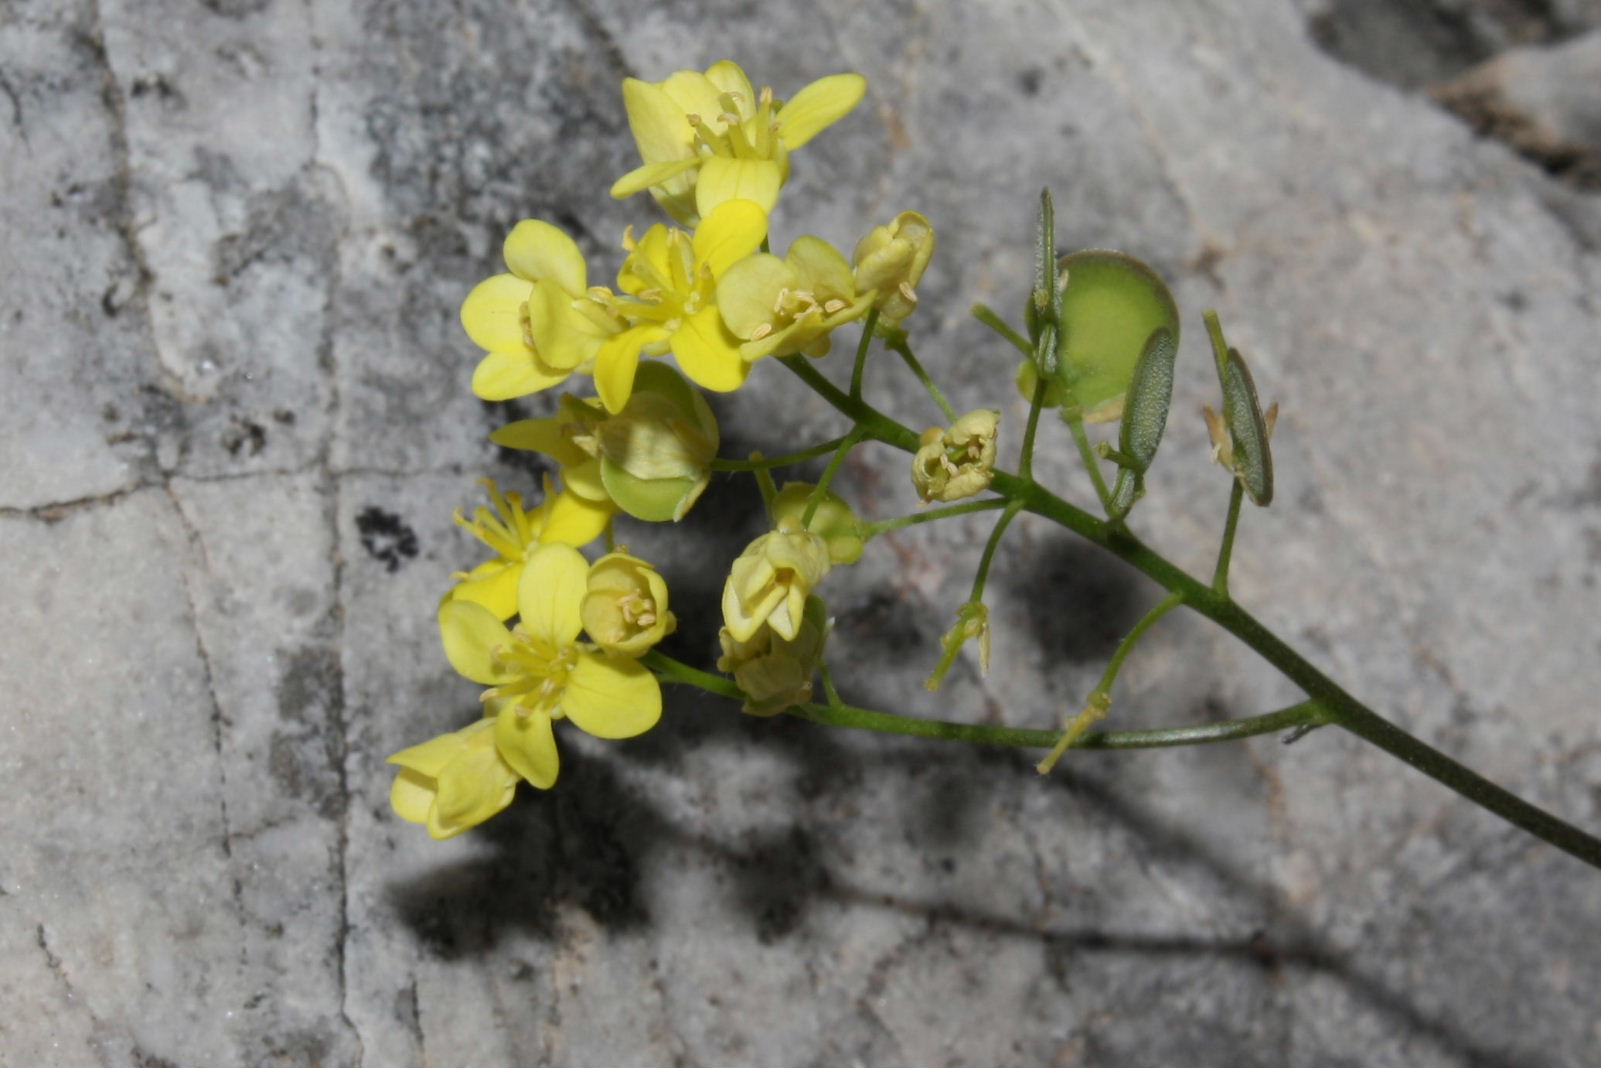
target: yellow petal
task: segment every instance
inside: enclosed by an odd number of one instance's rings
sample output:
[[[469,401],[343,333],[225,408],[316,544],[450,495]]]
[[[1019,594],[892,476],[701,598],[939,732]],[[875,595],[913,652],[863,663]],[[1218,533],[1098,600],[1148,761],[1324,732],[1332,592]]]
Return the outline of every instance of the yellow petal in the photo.
[[[770,254],[756,254],[741,260],[727,269],[717,283],[717,308],[724,322],[736,337],[748,339],[762,326],[771,324],[774,318],[774,302],[779,292],[794,280],[794,272],[784,261]]]
[[[435,737],[425,742],[400,751],[389,757],[387,762],[415,772],[424,779],[431,780],[436,779],[450,761],[457,758],[466,748],[461,731],[453,731]]]
[[[665,184],[683,173],[701,165],[700,157],[687,158],[645,164],[629,172],[617,180],[610,189],[610,195],[620,200],[650,187]]]
[[[590,458],[562,429],[564,421],[555,417],[520,420],[492,431],[489,438],[496,444],[507,448],[535,451],[551,457],[563,466],[580,464]]]
[[[721,275],[728,267],[755,252],[767,235],[767,213],[754,201],[738,199],[723,202],[707,215],[693,235],[692,246],[695,261],[709,268],[714,278]]]
[[[706,75],[694,70],[680,70],[673,73],[658,85],[663,93],[671,102],[688,129],[687,115],[697,115],[709,123],[713,122],[721,109],[719,98],[721,91]]]
[[[646,164],[682,158],[692,153],[693,131],[682,110],[659,84],[628,78],[623,81],[622,90],[627,117],[642,159]]]
[[[576,548],[561,544],[544,544],[529,555],[519,583],[518,605],[522,625],[532,633],[558,649],[563,649],[573,644],[581,630],[581,604],[587,585],[588,563]]]
[[[700,386],[719,392],[730,392],[742,385],[749,373],[750,365],[740,355],[738,339],[726,328],[716,307],[707,307],[685,319],[670,341],[674,355],[686,375]]]
[[[553,734],[551,717],[542,711],[520,716],[513,705],[509,705],[500,711],[495,721],[495,742],[500,755],[515,772],[536,788],[547,789],[554,785],[559,773],[559,756]]]
[[[587,270],[584,258],[573,239],[559,228],[540,220],[521,220],[504,241],[503,252],[506,264],[513,274],[528,281],[551,280],[573,298],[581,295],[587,290]]]
[[[609,495],[602,482],[599,457],[587,458],[583,463],[562,467],[562,476],[566,489],[586,500],[601,503],[609,501]]]
[[[471,387],[475,395],[485,400],[508,400],[555,386],[566,380],[571,371],[545,368],[525,346],[522,353],[512,353],[493,351],[486,354],[474,370]]]
[[[732,93],[740,99],[742,113],[746,118],[755,113],[755,93],[747,75],[738,64],[730,60],[722,60],[712,65],[705,73],[706,79],[721,93]]]
[[[553,281],[545,280],[533,285],[527,304],[528,338],[534,342],[533,354],[536,366],[551,372],[568,372],[578,367],[594,350],[593,323],[574,309],[575,300]]]
[[[631,394],[640,356],[640,349],[647,340],[662,333],[657,327],[637,327],[626,331],[603,343],[596,355],[594,374],[595,385],[602,401],[609,412],[620,412]]]
[[[491,611],[479,604],[470,601],[451,599],[440,604],[438,615],[442,643],[448,660],[458,672],[473,681],[492,686],[506,680],[508,676],[494,668],[490,653],[498,646],[509,646],[513,640],[506,627]]]
[[[739,159],[717,156],[709,158],[702,164],[695,186],[695,201],[697,210],[702,219],[707,218],[719,205],[741,199],[753,201],[765,213],[770,213],[776,203],[784,177],[783,167],[772,159]]]
[[[549,500],[548,511],[539,534],[541,544],[559,543],[576,547],[587,544],[600,536],[617,509],[606,496],[599,500],[580,495],[569,488]],[[595,465],[598,480],[598,460]]]
[[[434,779],[407,768],[401,768],[392,785],[390,797],[391,806],[401,818],[413,823],[426,824],[436,796]]]
[[[855,292],[854,277],[848,262],[842,254],[826,241],[813,235],[802,235],[792,243],[785,257],[786,261],[805,281],[807,288],[822,299],[822,295],[853,297]]]
[[[462,755],[445,767],[438,780],[435,800],[428,822],[429,834],[436,839],[448,838],[485,821],[506,807],[514,796],[516,779],[514,772],[497,752],[492,736],[474,732],[482,741],[475,738]]]
[[[653,727],[660,719],[662,704],[660,686],[652,673],[633,658],[583,651],[570,674],[561,705],[573,723],[586,732],[599,738],[616,739],[633,737]]]
[[[476,285],[464,300],[460,310],[460,319],[463,327],[475,344],[488,351],[519,352],[527,349],[523,334],[522,307],[529,299],[532,288],[529,281],[510,274],[497,274]]]
[[[516,614],[516,595],[522,567],[521,561],[511,562],[497,558],[475,567],[465,579],[453,586],[446,595],[448,599],[466,601],[480,605],[503,621]]]
[[[801,147],[819,132],[849,113],[863,99],[867,84],[862,74],[842,73],[821,78],[800,90],[778,111],[779,135],[790,150]]]

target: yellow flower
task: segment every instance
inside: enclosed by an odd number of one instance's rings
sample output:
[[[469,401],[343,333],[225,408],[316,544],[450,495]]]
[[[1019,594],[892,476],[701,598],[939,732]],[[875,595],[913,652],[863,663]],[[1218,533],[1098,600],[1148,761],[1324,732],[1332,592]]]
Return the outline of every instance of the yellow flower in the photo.
[[[823,601],[813,595],[807,599],[800,628],[793,640],[778,637],[770,626],[762,625],[749,641],[738,641],[725,626],[719,633],[722,655],[717,662],[718,670],[731,675],[746,697],[743,712],[760,716],[776,715],[791,706],[808,702],[812,694],[812,680],[820,665],[829,626]]]
[[[755,539],[733,563],[721,600],[727,629],[734,640],[748,643],[765,624],[786,641],[796,639],[807,597],[830,569],[831,563],[827,542],[821,536],[801,529],[796,521]]]
[[[853,564],[861,558],[865,544],[861,522],[847,503],[831,491],[826,490],[806,529],[824,539],[832,564]],[[789,482],[775,495],[769,509],[776,528],[783,529],[790,526],[798,528],[815,487],[811,483]]]
[[[875,302],[884,321],[894,326],[916,309],[917,298],[915,290],[933,254],[936,242],[934,229],[923,215],[910,211],[900,213],[889,225],[876,227],[858,243],[853,256],[856,286],[860,290],[876,290]]]
[[[633,392],[619,413],[608,416],[598,398],[582,400],[564,394],[557,417],[517,421],[490,434],[493,441],[503,446],[541,452],[560,462],[564,484],[586,499],[613,502],[630,516],[649,521],[681,520],[706,487],[719,442],[718,425],[703,397],[676,371],[664,363],[650,362],[639,367]]]
[[[560,765],[551,724],[563,717],[594,736],[611,739],[633,737],[654,726],[661,714],[661,687],[652,673],[631,657],[610,655],[577,640],[582,628],[581,605],[585,594],[589,567],[578,550],[566,545],[543,545],[531,553],[517,585],[518,626],[510,630],[488,610],[470,601],[444,601],[438,615],[443,646],[450,663],[461,675],[490,687],[482,696],[494,716],[494,740],[500,756],[519,775],[538,788],[548,789],[557,778]]]
[[[597,390],[608,412],[619,412],[630,396],[641,353],[657,355],[670,350],[687,376],[705,388],[721,392],[736,390],[749,372],[736,340],[724,326],[717,308],[716,280],[732,265],[749,256],[766,237],[767,214],[749,199],[724,202],[691,235],[659,224],[650,228],[639,241],[625,235],[624,247],[630,252],[618,275],[618,286],[628,297],[614,299],[613,307],[634,325],[599,346],[593,369]]]
[[[405,820],[426,825],[432,839],[447,839],[494,816],[511,802],[519,776],[501,757],[495,745],[492,720],[484,719],[470,726],[398,752],[387,761],[401,766],[392,786],[390,798],[394,811]]]
[[[912,481],[922,501],[955,501],[978,494],[988,487],[992,479],[997,450],[996,445],[999,411],[991,409],[978,409],[961,417],[947,429],[934,427],[924,431],[912,465]]]
[[[461,323],[472,340],[488,352],[473,373],[472,389],[484,400],[504,400],[543,390],[564,381],[572,372],[586,370],[604,340],[624,329],[610,309],[608,291],[586,289],[587,265],[573,240],[557,227],[539,220],[523,220],[508,234],[502,251],[510,273],[497,274],[476,286],[462,303]]]
[[[717,286],[717,303],[727,328],[743,342],[738,351],[748,363],[767,355],[783,356],[799,352],[818,357],[830,351],[829,331],[868,312],[874,293],[858,294],[849,262],[825,240],[805,234],[792,244],[784,260],[767,253],[750,256],[730,267]]]
[[[668,609],[668,589],[661,575],[649,564],[620,550],[604,556],[592,565],[587,576],[587,592],[580,606],[583,629],[605,651],[635,657],[641,656],[676,628],[676,619]]]
[[[516,614],[519,583],[527,558],[543,544],[584,545],[601,535],[615,511],[612,503],[591,501],[567,489],[558,494],[548,474],[544,480],[545,499],[532,511],[525,509],[519,493],[501,493],[492,479],[482,479],[495,510],[479,507],[470,521],[457,510],[454,521],[495,551],[497,556],[456,577],[459,581],[446,595],[446,601],[464,601],[481,605],[501,620]]]
[[[853,73],[831,75],[809,84],[786,102],[778,101],[769,87],[755,93],[742,68],[725,59],[703,72],[679,70],[658,84],[625,78],[623,92],[628,118],[644,165],[617,180],[610,193],[619,199],[648,188],[659,204],[677,221],[691,227],[728,199],[751,199],[769,213],[789,172],[788,154],[851,111],[865,95],[866,79]]]

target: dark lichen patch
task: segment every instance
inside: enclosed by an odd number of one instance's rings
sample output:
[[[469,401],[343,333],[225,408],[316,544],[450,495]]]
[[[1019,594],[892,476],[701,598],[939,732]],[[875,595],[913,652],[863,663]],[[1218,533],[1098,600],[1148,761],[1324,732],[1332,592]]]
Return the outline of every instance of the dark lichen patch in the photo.
[[[356,524],[362,546],[371,557],[384,564],[391,574],[399,569],[403,561],[415,558],[419,550],[419,543],[415,531],[397,515],[385,511],[375,506],[368,506],[357,515]]]
[[[238,457],[242,454],[251,457],[259,455],[266,447],[268,438],[265,428],[252,420],[236,416],[222,436],[221,441],[222,446],[232,457]]]

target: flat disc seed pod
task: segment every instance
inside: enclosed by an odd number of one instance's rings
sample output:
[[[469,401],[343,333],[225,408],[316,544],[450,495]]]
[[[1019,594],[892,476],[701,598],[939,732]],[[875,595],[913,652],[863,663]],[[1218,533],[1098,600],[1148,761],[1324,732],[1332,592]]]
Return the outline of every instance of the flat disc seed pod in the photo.
[[[1061,316],[1065,335],[1055,379],[1082,411],[1086,422],[1104,422],[1118,417],[1140,357],[1155,330],[1166,328],[1176,349],[1180,335],[1179,314],[1169,289],[1148,265],[1121,252],[1091,249],[1069,254],[1058,261],[1061,274],[1066,280]]]

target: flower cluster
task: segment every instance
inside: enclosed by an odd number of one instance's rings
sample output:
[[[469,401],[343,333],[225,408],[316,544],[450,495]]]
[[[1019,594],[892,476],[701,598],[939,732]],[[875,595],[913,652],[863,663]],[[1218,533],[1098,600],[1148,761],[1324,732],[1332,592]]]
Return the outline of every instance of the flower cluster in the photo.
[[[482,719],[390,757],[400,767],[390,796],[396,813],[443,839],[479,824],[509,805],[519,780],[545,790],[559,777],[554,723],[564,719],[597,738],[622,739],[650,730],[662,715],[657,644],[676,629],[665,579],[649,563],[613,546],[618,515],[649,522],[680,521],[707,488],[720,445],[719,425],[702,391],[738,390],[763,357],[824,356],[836,328],[868,316],[890,331],[915,310],[918,284],[934,250],[934,230],[920,214],[906,211],[860,238],[850,259],[815,234],[798,236],[782,257],[767,252],[771,216],[790,170],[790,154],[854,109],[866,90],[860,74],[822,77],[783,102],[727,61],[650,83],[628,78],[622,94],[642,163],[611,186],[619,199],[646,190],[676,223],[625,229],[613,287],[590,285],[590,266],[576,240],[550,221],[527,219],[513,227],[502,248],[506,270],[474,286],[460,308],[465,332],[484,352],[471,378],[472,390],[485,401],[502,401],[563,387],[550,414],[509,423],[490,436],[501,447],[539,452],[555,469],[536,504],[487,482],[491,504],[455,520],[494,554],[456,577],[437,610],[445,657],[460,674],[482,686]],[[750,713],[767,716],[810,700],[830,623],[816,588],[833,567],[854,562],[863,551],[863,526],[844,501],[823,487],[795,482],[775,491],[767,480],[769,528],[732,561],[724,590],[720,669],[732,675]],[[592,561],[582,550],[603,536],[609,550]]]

